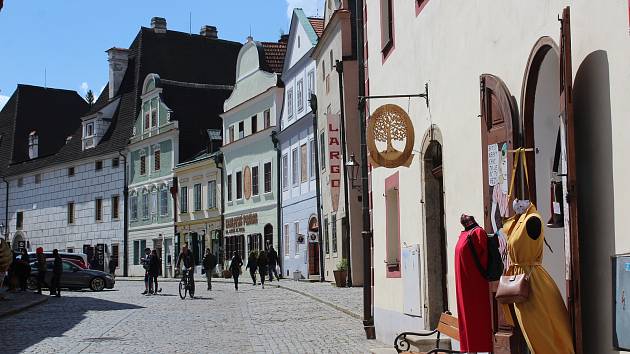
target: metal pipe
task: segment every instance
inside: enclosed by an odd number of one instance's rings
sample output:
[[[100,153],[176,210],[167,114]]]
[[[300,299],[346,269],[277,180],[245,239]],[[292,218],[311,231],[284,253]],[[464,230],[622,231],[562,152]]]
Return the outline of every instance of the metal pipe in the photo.
[[[275,130],[271,133],[271,138],[274,145],[274,149],[276,150],[276,154],[277,184],[277,196],[276,194],[277,202],[277,233],[280,237],[280,233],[282,222],[282,217],[281,213],[282,207],[281,175],[281,167],[280,163],[281,159],[281,149],[277,135],[279,133]],[[282,255],[287,251],[282,249],[282,239],[278,236],[277,247],[277,251],[278,255],[277,260],[280,271],[282,276],[284,275],[283,262],[284,258]]]
[[[122,152],[126,150],[121,150],[117,153],[123,158],[124,174],[123,199],[123,212],[124,216],[123,233],[123,276],[128,277],[128,253],[129,255],[128,244],[129,240],[128,239],[128,199],[129,195],[128,190],[127,162],[126,154],[125,156]],[[121,260],[118,260],[119,265]]]
[[[4,233],[5,241],[9,242],[8,241],[9,231],[9,225],[8,220],[9,214],[8,210],[9,196],[9,183],[5,178],[5,176],[1,176],[2,179],[6,186],[5,205],[5,214]]]
[[[371,257],[372,253],[372,236],[369,206],[368,171],[368,166],[366,136],[366,123],[365,100],[360,98],[358,107],[359,111],[360,136],[361,144],[360,148],[361,166],[362,214],[363,228],[362,232],[363,242],[363,265],[364,271],[363,294],[364,298],[363,315],[364,330],[368,339],[375,339],[375,333],[374,322],[372,312],[372,261]],[[358,66],[358,93],[359,97],[365,97],[365,65],[364,52],[365,48],[364,39],[364,0],[356,0],[356,7],[357,56]]]
[[[221,252],[225,252],[224,251],[224,245],[225,223],[225,206],[224,189],[223,185],[225,170],[223,163],[223,154],[221,151],[217,151],[214,157],[215,166],[220,170],[221,175],[221,191],[220,189],[221,195],[221,234],[219,238],[219,250],[220,248],[219,256],[222,256]],[[225,258],[224,253],[222,257],[218,257],[222,265],[224,260],[220,258]]]
[[[319,152],[318,127],[318,117],[317,96],[312,93],[309,101],[313,115],[313,127],[315,147],[315,165],[316,187],[316,195],[318,227],[319,252],[320,270],[320,282],[325,282],[324,267],[325,264],[324,259],[324,255],[322,231],[322,220],[321,216],[322,212],[322,208],[320,198],[321,194],[320,177]]]
[[[349,201],[349,189],[347,169],[347,152],[346,135],[345,112],[343,81],[343,62],[336,59],[336,63],[335,67],[338,74],[340,107],[340,126],[341,144],[343,151],[342,156],[342,160],[344,172],[343,176],[344,182],[344,200],[345,220],[342,221],[344,236],[342,240],[342,257],[348,259],[347,280],[347,286],[352,288],[352,268],[350,234],[350,224],[349,220],[350,216]]]

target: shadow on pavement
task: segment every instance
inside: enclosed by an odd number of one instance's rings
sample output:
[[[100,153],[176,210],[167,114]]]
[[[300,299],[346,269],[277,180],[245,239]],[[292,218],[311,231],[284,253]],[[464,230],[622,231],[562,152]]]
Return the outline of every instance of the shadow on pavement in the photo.
[[[2,353],[10,353],[19,352],[48,338],[62,337],[64,333],[74,328],[86,317],[86,312],[99,311],[112,311],[142,309],[142,306],[105,300],[91,297],[65,297],[57,298],[51,297],[46,305],[37,307],[15,315],[0,319],[0,327],[3,331],[0,335],[0,346]]]

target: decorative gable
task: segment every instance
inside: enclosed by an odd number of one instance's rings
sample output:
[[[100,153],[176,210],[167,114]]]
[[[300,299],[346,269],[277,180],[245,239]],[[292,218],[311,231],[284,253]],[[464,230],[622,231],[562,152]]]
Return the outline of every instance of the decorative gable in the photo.
[[[169,123],[172,111],[166,106],[162,100],[163,87],[162,87],[159,75],[153,73],[147,75],[142,86],[141,105],[141,110],[136,120],[133,131],[133,135],[145,137],[152,136],[159,133],[159,128],[165,124]]]
[[[96,147],[109,129],[114,115],[118,107],[121,98],[117,98],[101,108],[92,112],[89,115],[82,117],[82,149],[85,150]]]

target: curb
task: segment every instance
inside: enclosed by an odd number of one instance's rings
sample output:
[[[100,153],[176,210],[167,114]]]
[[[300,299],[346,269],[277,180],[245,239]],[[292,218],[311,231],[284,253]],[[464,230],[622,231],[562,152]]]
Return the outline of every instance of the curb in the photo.
[[[42,298],[36,300],[29,303],[22,307],[12,309],[4,312],[0,312],[0,319],[6,317],[11,316],[24,311],[33,307],[41,304],[48,301],[48,297],[44,296],[42,296]]]

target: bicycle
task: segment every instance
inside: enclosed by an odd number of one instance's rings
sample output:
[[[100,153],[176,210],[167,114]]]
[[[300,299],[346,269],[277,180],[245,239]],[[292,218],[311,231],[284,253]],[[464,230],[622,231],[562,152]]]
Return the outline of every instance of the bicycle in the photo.
[[[179,283],[179,295],[182,300],[186,298],[186,294],[188,293],[191,299],[194,298],[195,287],[194,285],[193,272],[188,269],[184,269],[182,278]]]

